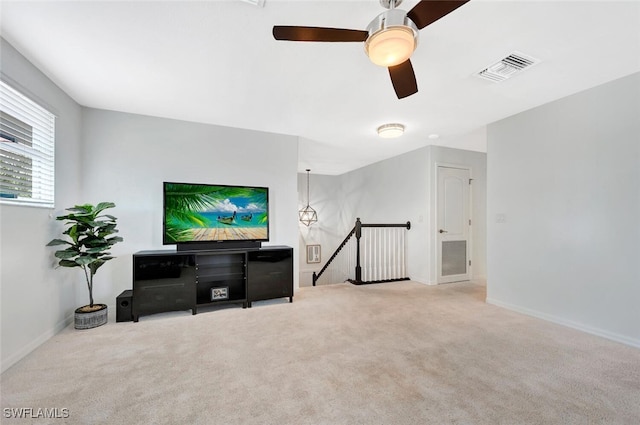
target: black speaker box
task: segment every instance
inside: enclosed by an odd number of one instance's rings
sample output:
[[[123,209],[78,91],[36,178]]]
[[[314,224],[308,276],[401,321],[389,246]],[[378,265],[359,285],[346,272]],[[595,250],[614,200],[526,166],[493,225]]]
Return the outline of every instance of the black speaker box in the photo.
[[[132,304],[133,290],[125,290],[117,297],[116,302],[116,322],[125,322],[133,320],[132,313]]]

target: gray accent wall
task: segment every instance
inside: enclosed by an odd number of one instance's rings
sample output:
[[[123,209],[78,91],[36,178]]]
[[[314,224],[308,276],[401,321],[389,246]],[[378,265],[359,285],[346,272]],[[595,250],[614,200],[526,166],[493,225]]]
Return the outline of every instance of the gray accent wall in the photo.
[[[629,76],[527,111],[488,126],[488,217],[487,230],[488,302],[640,347],[640,73]]]

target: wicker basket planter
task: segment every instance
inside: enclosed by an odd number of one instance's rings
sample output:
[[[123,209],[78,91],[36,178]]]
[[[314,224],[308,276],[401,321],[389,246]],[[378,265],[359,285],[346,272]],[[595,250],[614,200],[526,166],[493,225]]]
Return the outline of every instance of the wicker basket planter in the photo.
[[[75,329],[91,329],[106,324],[108,320],[108,309],[106,304],[94,304],[93,308],[86,306],[81,307],[75,310],[74,319],[74,325]]]

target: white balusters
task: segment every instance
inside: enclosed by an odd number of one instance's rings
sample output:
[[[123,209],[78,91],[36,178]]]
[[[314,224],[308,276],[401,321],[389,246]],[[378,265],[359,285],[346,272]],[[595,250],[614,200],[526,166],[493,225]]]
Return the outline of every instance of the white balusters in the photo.
[[[407,229],[400,227],[364,227],[362,231],[361,245],[362,251],[361,261],[362,269],[362,280],[366,282],[371,281],[376,281],[406,278],[406,236]]]
[[[357,229],[361,229],[360,250],[361,282],[372,282],[407,279],[407,231],[411,225],[362,225],[358,220],[354,229],[355,235],[349,239],[328,265],[324,267],[316,281],[316,285],[334,284],[356,279],[357,253]]]

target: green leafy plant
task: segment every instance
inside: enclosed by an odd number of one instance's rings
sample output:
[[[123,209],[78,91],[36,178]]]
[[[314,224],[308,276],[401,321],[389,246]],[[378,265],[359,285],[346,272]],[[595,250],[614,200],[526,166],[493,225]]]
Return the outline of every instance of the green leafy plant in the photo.
[[[94,306],[93,295],[93,278],[97,271],[104,263],[113,258],[108,250],[116,243],[124,240],[121,236],[112,236],[119,231],[116,227],[116,217],[106,214],[102,214],[104,210],[115,207],[113,202],[102,202],[94,206],[90,204],[78,205],[65,210],[71,213],[59,216],[55,219],[66,221],[63,235],[67,235],[69,239],[53,239],[46,246],[66,245],[66,248],[55,252],[55,257],[60,259],[58,265],[64,267],[80,267],[84,271],[89,292],[90,308]]]

